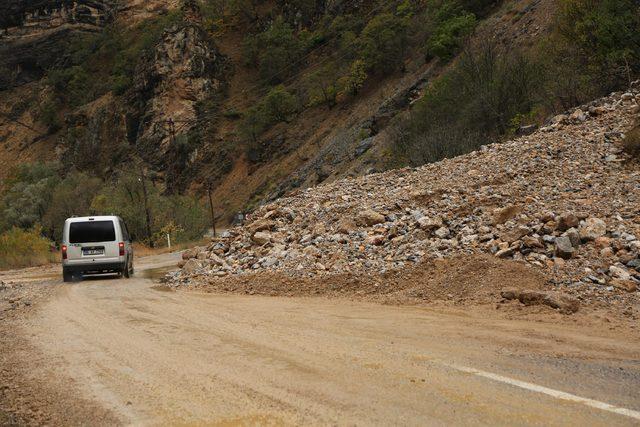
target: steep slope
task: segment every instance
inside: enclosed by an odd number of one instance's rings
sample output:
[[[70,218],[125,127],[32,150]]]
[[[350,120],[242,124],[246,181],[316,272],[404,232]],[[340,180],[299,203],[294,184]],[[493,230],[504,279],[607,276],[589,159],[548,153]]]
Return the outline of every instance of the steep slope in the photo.
[[[214,21],[207,13],[206,2],[184,1],[50,1],[9,3],[0,44],[0,68],[6,70],[0,107],[0,159],[3,178],[17,162],[62,160],[67,169],[78,168],[106,179],[124,163],[140,159],[167,190],[198,192],[206,186],[213,187],[217,211],[227,220],[235,211],[251,209],[264,199],[272,199],[294,189],[346,176],[354,176],[388,167],[389,149],[393,136],[388,134],[388,125],[420,96],[425,85],[444,69],[436,60],[426,60],[420,50],[408,51],[401,71],[369,79],[356,96],[346,98],[336,106],[305,106],[286,122],[273,125],[250,145],[242,134],[242,118],[250,107],[259,103],[267,90],[258,71],[245,65],[244,48],[247,33],[267,27],[279,14],[303,33],[312,31],[323,17],[350,16],[365,22],[383,11],[384,4],[362,1],[316,2],[316,8],[308,10],[294,2],[256,2],[251,16],[224,13]],[[507,44],[524,42],[545,32],[554,1],[533,0],[489,8],[490,14],[477,30],[478,38],[495,37]],[[307,78],[325,64],[331,51],[329,38],[303,56],[286,86],[301,92]],[[511,18],[518,12],[517,23]]]
[[[377,77],[368,82],[357,96],[335,107],[319,106],[305,109],[291,121],[277,125],[262,136],[254,153],[240,152],[240,157],[233,160],[233,168],[227,173],[219,170],[217,156],[219,147],[228,147],[231,140],[236,147],[242,143],[237,134],[237,118],[222,118],[215,142],[204,148],[199,161],[202,165],[200,175],[216,182],[215,198],[227,213],[254,207],[258,202],[275,199],[292,190],[316,185],[323,182],[388,169],[390,162],[390,151],[395,139],[391,125],[410,110],[412,103],[422,96],[425,87],[446,69],[447,65],[437,60],[425,60],[423,52],[416,50],[409,53],[404,62],[403,70],[384,77]],[[479,25],[472,40],[497,39],[505,50],[533,43],[548,32],[557,6],[556,2],[541,0],[520,2],[496,2],[491,14]],[[259,99],[242,85],[260,77],[243,67],[237,67],[230,84],[232,102],[222,105],[226,110],[239,111]],[[309,59],[309,64],[291,84],[294,88],[307,75],[318,70],[328,54],[321,50]],[[242,59],[237,42],[222,42],[221,47],[234,64],[240,64]]]

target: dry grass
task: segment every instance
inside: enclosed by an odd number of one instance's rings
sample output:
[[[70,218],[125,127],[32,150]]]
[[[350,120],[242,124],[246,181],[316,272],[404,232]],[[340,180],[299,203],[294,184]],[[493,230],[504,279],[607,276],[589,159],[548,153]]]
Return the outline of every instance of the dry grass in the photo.
[[[623,143],[624,150],[634,158],[640,160],[640,125],[636,125],[633,129],[626,133]]]
[[[18,228],[14,228],[0,235],[0,269],[9,269],[38,266],[54,262],[58,259],[58,253],[52,250],[52,243],[41,235],[37,229],[27,231]]]

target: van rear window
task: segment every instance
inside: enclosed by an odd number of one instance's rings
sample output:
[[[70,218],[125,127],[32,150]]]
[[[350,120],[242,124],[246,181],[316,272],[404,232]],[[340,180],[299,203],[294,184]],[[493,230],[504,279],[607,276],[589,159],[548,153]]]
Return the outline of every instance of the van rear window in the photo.
[[[69,243],[91,243],[100,242],[115,241],[115,231],[113,221],[88,221],[86,222],[73,222],[70,224],[69,235]]]

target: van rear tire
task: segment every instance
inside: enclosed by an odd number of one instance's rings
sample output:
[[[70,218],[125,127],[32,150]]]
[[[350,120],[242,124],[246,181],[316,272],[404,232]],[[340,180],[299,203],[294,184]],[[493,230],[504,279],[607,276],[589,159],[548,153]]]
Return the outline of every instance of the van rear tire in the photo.
[[[63,282],[70,282],[73,280],[73,276],[72,272],[64,268],[63,269]]]
[[[127,261],[123,269],[122,276],[127,279],[131,277],[132,270],[130,264],[128,260]]]

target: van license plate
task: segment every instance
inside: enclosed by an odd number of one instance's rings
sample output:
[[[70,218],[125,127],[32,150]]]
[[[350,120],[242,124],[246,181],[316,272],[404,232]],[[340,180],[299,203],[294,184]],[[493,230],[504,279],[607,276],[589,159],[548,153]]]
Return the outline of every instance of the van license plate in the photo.
[[[91,256],[96,255],[103,255],[104,253],[104,249],[102,248],[84,248],[83,251],[83,255]]]

